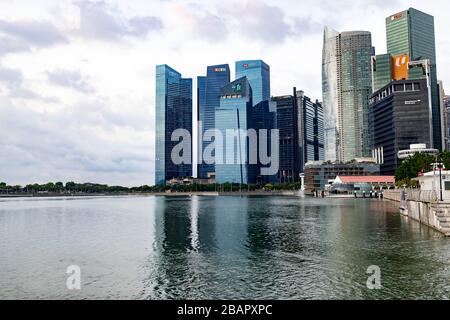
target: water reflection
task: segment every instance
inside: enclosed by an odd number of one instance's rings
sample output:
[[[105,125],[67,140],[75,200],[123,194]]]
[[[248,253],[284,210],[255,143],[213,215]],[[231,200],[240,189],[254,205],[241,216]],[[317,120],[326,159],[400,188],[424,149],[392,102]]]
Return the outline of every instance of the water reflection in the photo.
[[[16,202],[3,202],[0,207],[0,298],[57,298],[208,299],[346,299],[445,298],[449,296],[450,284],[450,257],[449,240],[432,230],[399,215],[396,207],[388,202],[373,200],[343,200],[301,199],[294,197],[149,197],[60,201]],[[66,291],[64,269],[71,263],[80,265],[84,273],[83,290],[75,293]],[[365,271],[372,265],[378,265],[382,271],[382,290],[368,290],[365,285],[368,276]]]

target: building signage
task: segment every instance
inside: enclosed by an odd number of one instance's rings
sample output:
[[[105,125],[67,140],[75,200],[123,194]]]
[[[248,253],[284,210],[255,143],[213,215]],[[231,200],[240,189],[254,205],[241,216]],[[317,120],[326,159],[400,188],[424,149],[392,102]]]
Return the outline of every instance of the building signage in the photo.
[[[407,80],[409,75],[408,70],[408,66],[410,59],[409,60],[409,55],[405,54],[401,55],[397,55],[392,57],[392,78],[394,81]]]
[[[216,68],[215,67],[214,72],[226,72],[226,68]]]
[[[396,14],[391,17],[391,19],[392,21],[402,19],[404,17],[404,13],[402,12],[397,14]]]
[[[243,68],[248,69],[249,68],[249,64],[243,64]]]
[[[419,100],[415,100],[405,101],[405,105],[415,105],[421,102],[420,98]]]

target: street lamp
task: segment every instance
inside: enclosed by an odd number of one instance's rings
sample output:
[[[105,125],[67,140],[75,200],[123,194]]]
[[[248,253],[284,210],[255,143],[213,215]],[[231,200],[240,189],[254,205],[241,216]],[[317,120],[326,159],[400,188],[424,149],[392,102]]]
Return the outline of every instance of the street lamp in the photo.
[[[440,191],[440,200],[442,203],[443,199],[443,194],[442,177],[442,173],[443,165],[441,155],[440,153],[438,156],[438,163],[439,173]]]

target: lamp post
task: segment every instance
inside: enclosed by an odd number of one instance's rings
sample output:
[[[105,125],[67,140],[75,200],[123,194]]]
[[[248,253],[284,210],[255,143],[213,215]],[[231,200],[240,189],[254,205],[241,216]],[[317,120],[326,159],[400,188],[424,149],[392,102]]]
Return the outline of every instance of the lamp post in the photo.
[[[443,165],[441,156],[439,153],[438,160],[439,175],[440,189],[440,200],[442,203],[443,199],[443,194],[442,177],[442,173]]]

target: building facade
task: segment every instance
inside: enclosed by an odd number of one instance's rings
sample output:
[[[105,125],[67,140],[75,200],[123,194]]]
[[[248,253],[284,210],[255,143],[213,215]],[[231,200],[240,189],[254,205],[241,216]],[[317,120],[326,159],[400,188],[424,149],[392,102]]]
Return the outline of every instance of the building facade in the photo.
[[[180,142],[175,142],[171,141],[172,133],[178,129],[185,129],[192,136],[192,79],[188,79],[182,78],[180,73],[166,65],[158,65],[156,68],[156,113],[156,118],[155,133],[156,137],[155,146],[155,185],[162,185],[173,178],[188,177],[192,177],[192,139],[188,142],[191,146],[189,155],[183,155],[191,159],[189,163],[175,164],[172,160],[171,155],[173,148]]]
[[[303,159],[301,169],[302,171],[305,164],[310,161],[320,161],[325,159],[324,136],[324,117],[322,104],[317,99],[314,103],[309,97],[305,96],[303,91],[298,91],[296,95],[298,103],[301,109],[301,125],[302,135]]]
[[[419,144],[424,144],[429,147],[433,143],[432,135],[431,110],[429,96],[429,92],[426,80],[407,80],[403,81],[395,81],[386,86],[373,94],[370,100],[371,117],[373,122],[373,141],[374,145],[373,156],[381,166],[381,175],[395,175],[395,172],[401,162],[398,156],[400,151],[409,149],[410,145]]]
[[[426,59],[430,60],[431,64],[430,78],[431,82],[431,95],[433,115],[433,140],[434,148],[442,150],[441,124],[439,93],[437,78],[436,55],[434,17],[411,7],[410,9],[398,13],[386,18],[387,49],[387,53],[395,56],[404,54],[408,55],[410,61],[422,60]],[[409,79],[416,79],[417,75],[409,73]]]
[[[261,60],[244,60],[235,62],[235,75],[236,79],[246,77],[252,89],[253,108],[252,111],[253,125],[252,129],[255,129],[258,135],[257,152],[263,147],[267,150],[269,155],[271,154],[271,138],[272,130],[276,128],[277,123],[276,116],[276,107],[272,107],[270,102],[271,98],[270,93],[270,66]],[[277,176],[262,176],[257,174],[256,179],[258,183],[263,183],[276,182]],[[260,145],[261,141],[259,137],[261,133],[261,130],[267,130],[267,139],[264,146]],[[261,172],[261,170],[264,166],[259,161],[257,172]]]
[[[241,78],[245,76],[248,80],[252,89],[253,95],[253,107],[260,103],[264,101],[270,101],[270,68],[268,64],[261,60],[244,60],[242,61],[237,61],[235,64],[235,79]]]
[[[322,66],[322,82],[324,117],[325,147],[325,159],[331,161],[348,161],[360,157],[369,156],[371,148],[369,136],[369,121],[368,102],[372,89],[372,76],[371,67],[373,51],[371,36],[370,32],[361,31],[345,32],[341,33],[326,27],[324,33],[324,40]]]
[[[253,127],[252,118],[252,89],[249,82],[245,76],[230,83],[221,89],[220,98],[220,106],[216,110],[216,128],[221,134],[223,143],[221,147],[216,145],[216,182],[220,184],[227,183],[232,183],[247,184],[255,182],[255,169],[253,165],[249,164],[249,141],[247,137],[247,130]],[[229,137],[232,129],[234,136]]]
[[[220,90],[230,82],[230,67],[226,64],[221,65],[207,66],[207,77],[199,77],[198,86],[198,90],[199,94],[198,99],[198,110],[199,132],[201,132],[203,137],[207,131],[215,128],[215,114],[216,110],[220,105]],[[215,170],[214,164],[207,164],[202,161],[198,166],[198,177],[205,179],[214,174]],[[203,153],[207,145],[203,145],[202,140],[199,140],[199,146],[198,151]]]
[[[330,164],[321,162],[311,163],[312,162],[306,164],[305,169],[305,178],[306,190],[312,192],[320,190],[327,190],[338,176],[378,176],[380,173],[380,167],[378,164],[368,163],[360,163],[338,164]]]
[[[322,105],[316,100],[314,104],[309,97],[305,96],[304,91],[298,91],[294,87],[292,95],[273,97],[272,100],[276,105],[277,109],[277,127],[279,130],[279,142],[280,166],[277,181],[283,183],[299,182],[300,173],[303,173],[304,165],[309,161],[317,161],[324,160],[324,138],[323,127],[324,125]]]

